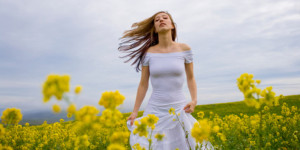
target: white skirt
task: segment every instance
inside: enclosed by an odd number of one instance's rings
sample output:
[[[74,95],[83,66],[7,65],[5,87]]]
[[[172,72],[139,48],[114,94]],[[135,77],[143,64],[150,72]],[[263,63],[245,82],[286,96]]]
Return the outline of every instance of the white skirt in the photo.
[[[138,120],[140,123],[140,119],[148,115],[149,114],[153,114],[160,118],[159,119],[152,133],[152,142],[151,146],[153,150],[175,150],[177,147],[181,150],[189,150],[189,144],[192,150],[194,150],[196,145],[196,141],[191,135],[191,130],[194,124],[197,120],[189,113],[185,113],[184,106],[188,103],[185,101],[180,102],[172,103],[162,105],[158,105],[153,103],[148,103],[144,112],[142,116],[134,120],[134,121]],[[133,131],[136,126],[133,123],[132,127],[130,124],[130,120],[127,120],[127,127],[131,132],[130,137],[130,141],[131,149],[134,144],[139,143],[143,147],[144,147],[148,150],[149,144],[148,140],[144,137],[140,137],[138,134],[134,135]],[[188,139],[186,139],[185,131],[183,129],[181,125],[178,121],[173,121],[173,119],[177,119],[176,115],[169,114],[169,110],[172,106],[175,110],[176,114],[180,113],[179,120],[184,123],[184,127],[187,132],[188,130]],[[210,149],[214,150],[212,144],[208,141],[203,141],[201,150]],[[162,141],[159,141],[154,137],[156,133],[164,134],[165,135]],[[150,128],[148,131],[148,137],[150,136],[151,130]],[[206,148],[203,146],[206,145]]]

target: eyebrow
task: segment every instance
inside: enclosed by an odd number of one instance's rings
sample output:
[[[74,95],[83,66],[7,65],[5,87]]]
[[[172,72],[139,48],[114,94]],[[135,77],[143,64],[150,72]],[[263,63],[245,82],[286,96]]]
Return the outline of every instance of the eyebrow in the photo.
[[[165,14],[163,15],[161,16],[168,16]],[[155,19],[158,19],[156,18],[160,16],[156,16]]]

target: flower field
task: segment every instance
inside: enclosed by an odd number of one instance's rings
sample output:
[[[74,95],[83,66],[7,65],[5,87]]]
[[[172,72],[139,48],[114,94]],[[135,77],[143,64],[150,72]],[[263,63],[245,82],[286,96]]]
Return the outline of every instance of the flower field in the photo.
[[[0,133],[0,149],[42,149],[78,149],[82,150],[89,149],[127,150],[134,149],[152,149],[151,146],[154,138],[159,141],[164,140],[164,135],[160,134],[152,135],[150,131],[155,129],[155,125],[160,119],[154,115],[150,115],[141,120],[141,122],[135,122],[136,128],[132,133],[147,137],[149,142],[149,147],[142,147],[137,144],[130,148],[129,141],[130,132],[127,128],[126,121],[130,113],[121,113],[117,108],[127,99],[117,90],[103,92],[98,104],[106,108],[101,111],[103,115],[97,115],[101,112],[94,106],[86,106],[79,108],[67,97],[63,94],[71,91],[69,87],[70,76],[66,75],[49,75],[46,80],[42,88],[44,99],[40,102],[46,102],[53,99],[66,101],[69,106],[67,110],[68,117],[74,116],[74,121],[67,121],[61,120],[52,124],[48,124],[46,120],[42,125],[31,125],[27,123],[24,125],[18,125],[22,118],[22,110],[15,108],[8,108],[2,112],[1,116]],[[198,142],[199,146],[191,149],[199,149],[203,140],[209,140],[215,148],[224,150],[231,149],[251,150],[262,149],[268,150],[279,149],[300,149],[299,139],[300,137],[300,118],[299,113],[300,99],[300,95],[291,95],[289,96],[277,95],[272,91],[272,87],[268,87],[262,90],[256,87],[262,81],[253,79],[253,75],[245,73],[240,76],[237,80],[237,90],[240,90],[244,96],[244,101],[205,105],[197,105],[192,115],[198,120],[191,131],[191,136]],[[62,111],[59,105],[52,105],[53,113],[59,113]],[[78,85],[73,91],[74,95],[79,94],[84,87]],[[171,108],[168,115],[181,115],[175,113]],[[143,111],[140,111],[138,117],[142,116]],[[174,123],[180,123],[180,120],[174,120]]]

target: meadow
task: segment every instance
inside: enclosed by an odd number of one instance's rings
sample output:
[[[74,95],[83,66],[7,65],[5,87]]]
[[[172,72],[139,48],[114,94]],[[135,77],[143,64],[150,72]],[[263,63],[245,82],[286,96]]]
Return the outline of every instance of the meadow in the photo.
[[[164,139],[164,134],[158,134],[153,137],[148,136],[148,131],[153,130],[159,118],[154,115],[145,116],[142,122],[135,122],[136,128],[133,133],[148,138],[149,143],[149,147],[143,147],[136,143],[132,148],[129,143],[130,132],[127,128],[126,121],[130,113],[122,113],[116,108],[124,102],[125,98],[118,90],[103,92],[98,104],[105,107],[101,116],[98,115],[100,111],[94,106],[85,106],[79,109],[76,106],[71,100],[64,96],[63,92],[70,92],[69,85],[70,76],[49,75],[43,86],[44,102],[48,102],[53,95],[57,100],[64,100],[70,105],[66,111],[68,118],[74,117],[74,121],[65,121],[61,118],[59,122],[48,124],[46,120],[42,125],[32,125],[28,123],[21,125],[19,123],[22,119],[22,115],[20,110],[16,108],[8,108],[2,112],[0,128],[0,149],[44,149],[100,149],[117,150],[134,149],[138,150],[143,149],[151,149],[152,139],[159,141]],[[237,84],[245,99],[241,101],[225,103],[202,105],[197,105],[192,115],[198,120],[190,132],[193,138],[197,141],[200,146],[195,149],[199,149],[203,140],[208,140],[213,144],[215,149],[238,149],[249,150],[264,149],[269,150],[278,149],[300,149],[299,139],[300,135],[299,131],[300,127],[299,115],[300,95],[282,95],[276,96],[271,87],[261,90],[256,88],[255,84],[259,84],[260,80],[253,80],[253,75],[243,74],[237,80]],[[53,112],[58,113],[62,113],[59,105],[53,105]],[[82,86],[77,86],[74,90],[74,94],[80,94]],[[170,115],[178,115],[171,108],[169,111]],[[143,116],[143,111],[139,111],[138,117]]]

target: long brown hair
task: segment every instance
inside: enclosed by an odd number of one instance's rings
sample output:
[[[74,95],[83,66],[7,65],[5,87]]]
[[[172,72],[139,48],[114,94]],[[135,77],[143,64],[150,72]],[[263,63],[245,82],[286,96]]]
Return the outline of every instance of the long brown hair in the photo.
[[[136,58],[132,64],[130,65],[134,65],[136,63],[137,63],[136,68],[137,73],[141,70],[140,67],[141,63],[148,48],[157,44],[158,44],[158,35],[155,31],[154,20],[156,15],[160,13],[166,13],[169,17],[171,19],[172,23],[174,26],[174,28],[171,33],[172,35],[172,40],[175,41],[177,35],[176,30],[176,24],[173,20],[170,14],[166,11],[159,11],[150,17],[142,21],[135,23],[130,27],[134,28],[130,30],[126,30],[123,34],[125,34],[119,39],[122,39],[129,38],[129,39],[120,43],[119,46],[118,50],[122,52],[128,53],[130,53],[126,55],[119,58],[129,57],[127,56],[131,57],[127,60],[124,62],[126,63],[131,60],[131,59]],[[133,49],[140,46],[141,47],[136,50],[131,50]]]

